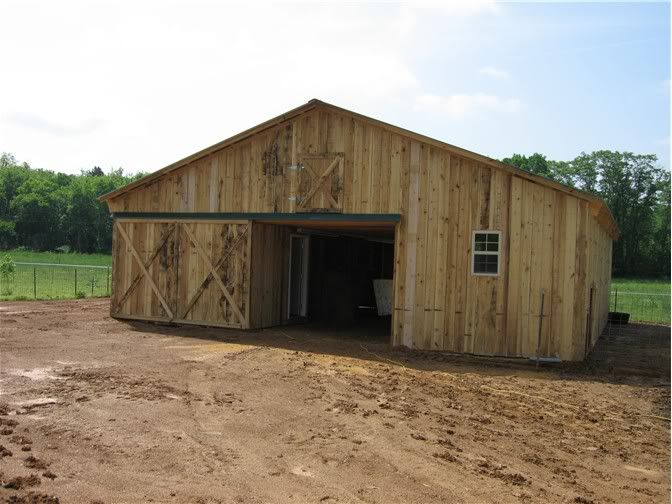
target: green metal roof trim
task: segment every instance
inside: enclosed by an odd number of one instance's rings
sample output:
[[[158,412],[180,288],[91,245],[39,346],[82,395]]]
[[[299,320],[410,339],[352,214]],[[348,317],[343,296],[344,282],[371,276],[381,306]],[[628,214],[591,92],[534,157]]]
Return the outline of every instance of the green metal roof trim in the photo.
[[[373,222],[386,222],[395,223],[401,220],[401,214],[352,214],[330,213],[243,213],[191,212],[113,212],[112,217],[116,219],[131,219],[146,220],[159,219],[182,220],[271,220],[292,222],[297,221],[338,222],[352,221]]]

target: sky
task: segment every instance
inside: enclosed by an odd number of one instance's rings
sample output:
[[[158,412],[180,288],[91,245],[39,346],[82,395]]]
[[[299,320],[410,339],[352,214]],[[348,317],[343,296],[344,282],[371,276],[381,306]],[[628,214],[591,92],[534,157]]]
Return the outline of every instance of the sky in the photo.
[[[153,171],[315,98],[496,158],[539,152],[555,160],[570,160],[583,151],[606,149],[657,154],[661,166],[670,169],[670,3],[497,3],[487,0],[405,3],[242,3],[206,1],[54,1],[4,0],[0,4],[0,62],[0,149],[33,166],[73,174],[97,165],[105,169],[123,167],[126,172]]]

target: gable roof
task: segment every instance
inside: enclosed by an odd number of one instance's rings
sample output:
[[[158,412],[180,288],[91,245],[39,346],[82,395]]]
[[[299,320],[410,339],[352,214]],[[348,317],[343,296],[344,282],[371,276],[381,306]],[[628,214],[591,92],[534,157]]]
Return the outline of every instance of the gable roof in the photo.
[[[532,174],[519,168],[488,157],[376,119],[315,99],[312,99],[306,103],[287,112],[195,153],[120,188],[102,195],[98,199],[103,202],[144,186],[165,175],[205,156],[245,140],[254,135],[319,107],[329,109],[367,123],[372,124],[387,130],[455,153],[464,157],[507,172],[519,177],[579,198],[590,203],[593,214],[613,239],[618,239],[620,232],[611,212],[603,200],[594,195],[544,177]]]

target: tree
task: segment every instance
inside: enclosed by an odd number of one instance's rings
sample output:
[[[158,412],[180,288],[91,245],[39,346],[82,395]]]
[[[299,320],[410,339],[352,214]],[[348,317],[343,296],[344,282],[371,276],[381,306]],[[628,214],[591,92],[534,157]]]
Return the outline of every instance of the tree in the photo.
[[[50,175],[42,174],[40,176],[29,178],[17,189],[17,195],[12,199],[11,210],[15,217],[17,237],[21,244],[39,250],[49,250],[63,243],[60,226],[60,221],[65,205],[66,191],[56,183]]]
[[[539,153],[535,153],[528,157],[520,154],[515,154],[510,158],[506,158],[502,160],[505,163],[510,164],[536,175],[547,177],[551,177],[552,173],[547,160],[546,157]]]
[[[95,166],[90,170],[82,173],[85,175],[91,177],[100,177],[105,175],[102,169],[98,166]]]
[[[0,249],[7,249],[11,248],[15,246],[16,240],[15,223],[11,221],[5,220],[0,220]]]

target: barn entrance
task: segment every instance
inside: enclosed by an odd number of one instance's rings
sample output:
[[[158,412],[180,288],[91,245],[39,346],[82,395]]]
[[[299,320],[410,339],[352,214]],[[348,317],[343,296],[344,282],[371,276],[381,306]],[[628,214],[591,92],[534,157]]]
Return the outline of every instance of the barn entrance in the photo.
[[[266,230],[258,232],[270,238],[269,228],[284,229],[283,250],[275,244],[278,240],[258,239],[259,248],[266,256],[271,255],[271,248],[275,248],[276,263],[282,270],[284,292],[270,301],[283,309],[283,323],[327,337],[357,339],[390,343],[392,325],[395,222],[323,222],[313,220],[296,225],[260,223]],[[267,274],[253,270],[252,278],[265,278]],[[251,303],[254,312],[255,292],[259,291],[253,285]]]
[[[394,233],[358,233],[350,231],[307,229],[298,236],[292,236],[289,266],[290,270],[289,323],[308,323],[314,328],[341,335],[364,339],[389,340],[391,330],[393,261],[394,255]]]

